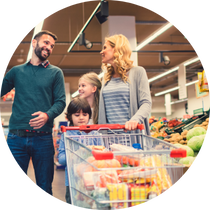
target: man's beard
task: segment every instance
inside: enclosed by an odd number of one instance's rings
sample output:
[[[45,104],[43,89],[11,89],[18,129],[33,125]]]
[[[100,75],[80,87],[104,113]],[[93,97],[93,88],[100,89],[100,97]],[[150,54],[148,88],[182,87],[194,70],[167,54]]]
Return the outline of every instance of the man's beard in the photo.
[[[40,48],[37,42],[37,45],[35,49],[35,53],[37,56],[41,61],[45,61],[49,56],[50,54],[48,50],[43,48]],[[42,56],[42,50],[46,50],[48,52],[48,56],[45,56],[47,57]]]

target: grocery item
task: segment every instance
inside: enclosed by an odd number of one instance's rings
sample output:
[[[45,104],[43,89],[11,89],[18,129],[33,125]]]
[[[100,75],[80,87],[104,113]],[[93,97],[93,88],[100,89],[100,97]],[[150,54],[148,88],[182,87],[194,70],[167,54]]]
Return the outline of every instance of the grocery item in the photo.
[[[195,157],[189,156],[184,158],[181,158],[179,161],[180,164],[191,165],[195,159]]]
[[[83,179],[85,187],[88,190],[95,190],[97,188],[106,188],[108,183],[109,184],[111,183],[118,184],[119,182],[119,180],[116,171],[112,170],[112,171],[107,170],[105,171],[87,172],[86,171],[83,175]]]
[[[141,159],[140,164],[140,166],[151,167],[155,167],[157,169],[157,173],[151,176],[151,181],[152,181],[156,180],[158,189],[158,196],[162,191],[163,189],[167,189],[171,187],[172,185],[171,179],[165,167],[164,163],[163,163],[158,155],[153,155],[144,159]]]
[[[174,120],[170,120],[168,123],[168,127],[171,128],[172,128],[182,123],[178,120],[176,119],[172,119]]]
[[[171,135],[164,138],[164,141],[168,142],[172,144],[176,144],[178,143],[183,145],[187,145],[187,141],[186,136],[188,132],[187,130],[183,131],[181,134],[177,133],[172,133]]]
[[[91,150],[95,150],[104,151],[106,149],[104,148],[106,147],[102,146],[88,145],[87,147],[91,149]]]
[[[160,128],[164,126],[164,123],[161,119],[160,121],[152,123],[151,126],[151,130],[154,131],[158,132],[160,129]]]
[[[184,149],[187,151],[187,156],[192,156],[193,157],[194,156],[194,152],[189,146],[185,145],[178,144],[174,144],[174,146],[178,146],[176,147]]]
[[[126,156],[116,155],[115,158],[116,159],[121,163],[121,165],[125,164],[126,165],[137,166],[139,165],[139,161],[142,156],[143,155],[137,154],[139,155],[132,155]],[[111,146],[110,144],[110,149],[111,147],[112,151],[116,151],[129,152],[132,154],[132,152],[138,152],[139,150],[135,148],[125,145],[117,144],[112,144]],[[139,146],[140,148],[140,143]]]
[[[192,149],[194,150],[192,151],[196,151],[197,153],[200,149],[202,145],[206,135],[204,134],[205,135],[194,136],[188,141],[187,145]]]
[[[122,201],[130,199],[128,197],[128,188],[127,184],[123,183],[119,183],[121,184],[107,184],[107,188],[109,192],[109,197],[110,201],[114,201],[114,200],[118,201]],[[126,208],[128,207],[128,203],[126,202],[117,202],[115,203],[110,203],[110,205],[112,208],[119,209]]]
[[[187,134],[187,140],[190,140],[193,136],[197,136],[201,135],[206,134],[206,130],[204,128],[200,127],[195,127],[191,129],[190,129]]]
[[[144,185],[145,184],[139,185],[132,185],[131,183],[129,190],[130,188],[130,196],[129,196],[131,200],[145,200],[147,199],[147,195],[149,190],[149,186],[148,184]],[[145,202],[146,201],[136,201],[131,202],[130,206],[134,206]]]
[[[92,192],[91,196],[96,200],[99,201],[94,205],[90,206],[89,209],[108,209],[109,207],[109,203],[100,203],[100,201],[109,201],[109,195],[107,191],[107,188],[97,188],[93,191]]]
[[[142,167],[135,169],[125,170],[121,173],[119,174],[119,178],[126,179],[142,178],[145,178],[152,175],[157,173],[157,169],[151,168],[140,168]]]

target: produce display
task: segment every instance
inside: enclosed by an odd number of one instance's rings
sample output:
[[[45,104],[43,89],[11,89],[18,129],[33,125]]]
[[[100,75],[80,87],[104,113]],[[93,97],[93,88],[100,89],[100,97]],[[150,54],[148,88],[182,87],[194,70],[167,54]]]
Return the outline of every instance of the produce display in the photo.
[[[182,121],[180,121],[176,119],[172,119],[174,120],[170,120],[168,123],[168,127],[171,128],[172,128],[182,123],[180,122]]]
[[[209,119],[208,117],[205,121],[200,124],[197,124],[193,126],[195,127],[189,130],[186,130],[181,133],[181,135],[178,133],[172,134],[168,137],[170,138],[165,138],[164,141],[169,142],[175,146],[176,146],[179,148],[181,148],[186,149],[187,153],[187,157],[179,159],[179,163],[190,166],[193,162],[198,154],[203,144],[206,134],[208,127]]]

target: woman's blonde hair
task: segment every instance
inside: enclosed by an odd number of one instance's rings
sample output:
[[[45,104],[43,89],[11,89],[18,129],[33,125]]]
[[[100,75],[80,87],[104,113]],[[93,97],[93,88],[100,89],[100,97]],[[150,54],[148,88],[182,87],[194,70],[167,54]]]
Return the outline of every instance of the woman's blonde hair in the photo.
[[[105,43],[107,40],[114,49],[114,64],[116,65],[117,73],[119,73],[119,74],[121,78],[124,82],[128,81],[127,73],[133,65],[133,61],[130,58],[132,52],[131,49],[130,44],[128,40],[125,36],[121,34],[116,34],[118,35],[115,35],[108,37],[105,38]],[[102,65],[102,69],[105,70],[104,81],[106,82],[110,80],[114,73],[114,67],[110,65],[105,63],[103,64]]]
[[[96,124],[98,123],[98,119],[99,105],[99,99],[101,86],[101,82],[98,76],[95,72],[91,72],[84,74],[79,80],[83,79],[85,80],[93,86],[95,86],[97,88],[94,94],[93,111],[92,115],[93,117],[92,116],[93,120],[93,123]]]

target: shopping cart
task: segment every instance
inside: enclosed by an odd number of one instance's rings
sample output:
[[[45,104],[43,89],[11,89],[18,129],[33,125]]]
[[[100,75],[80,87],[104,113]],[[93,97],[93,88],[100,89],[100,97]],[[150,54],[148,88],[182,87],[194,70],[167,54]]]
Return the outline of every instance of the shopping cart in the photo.
[[[77,127],[61,127],[64,136],[68,175],[70,192],[72,204],[80,207],[92,209],[117,209],[129,207],[143,203],[161,194],[175,183],[183,174],[183,165],[179,163],[179,158],[186,157],[186,150],[180,149],[171,144],[144,134],[144,125],[138,125],[138,129],[135,133],[127,132],[114,132],[114,130],[125,129],[124,125],[114,124],[104,125],[88,125]],[[98,130],[97,135],[82,135],[74,136],[68,135],[69,130],[79,130],[88,132],[94,130]]]

